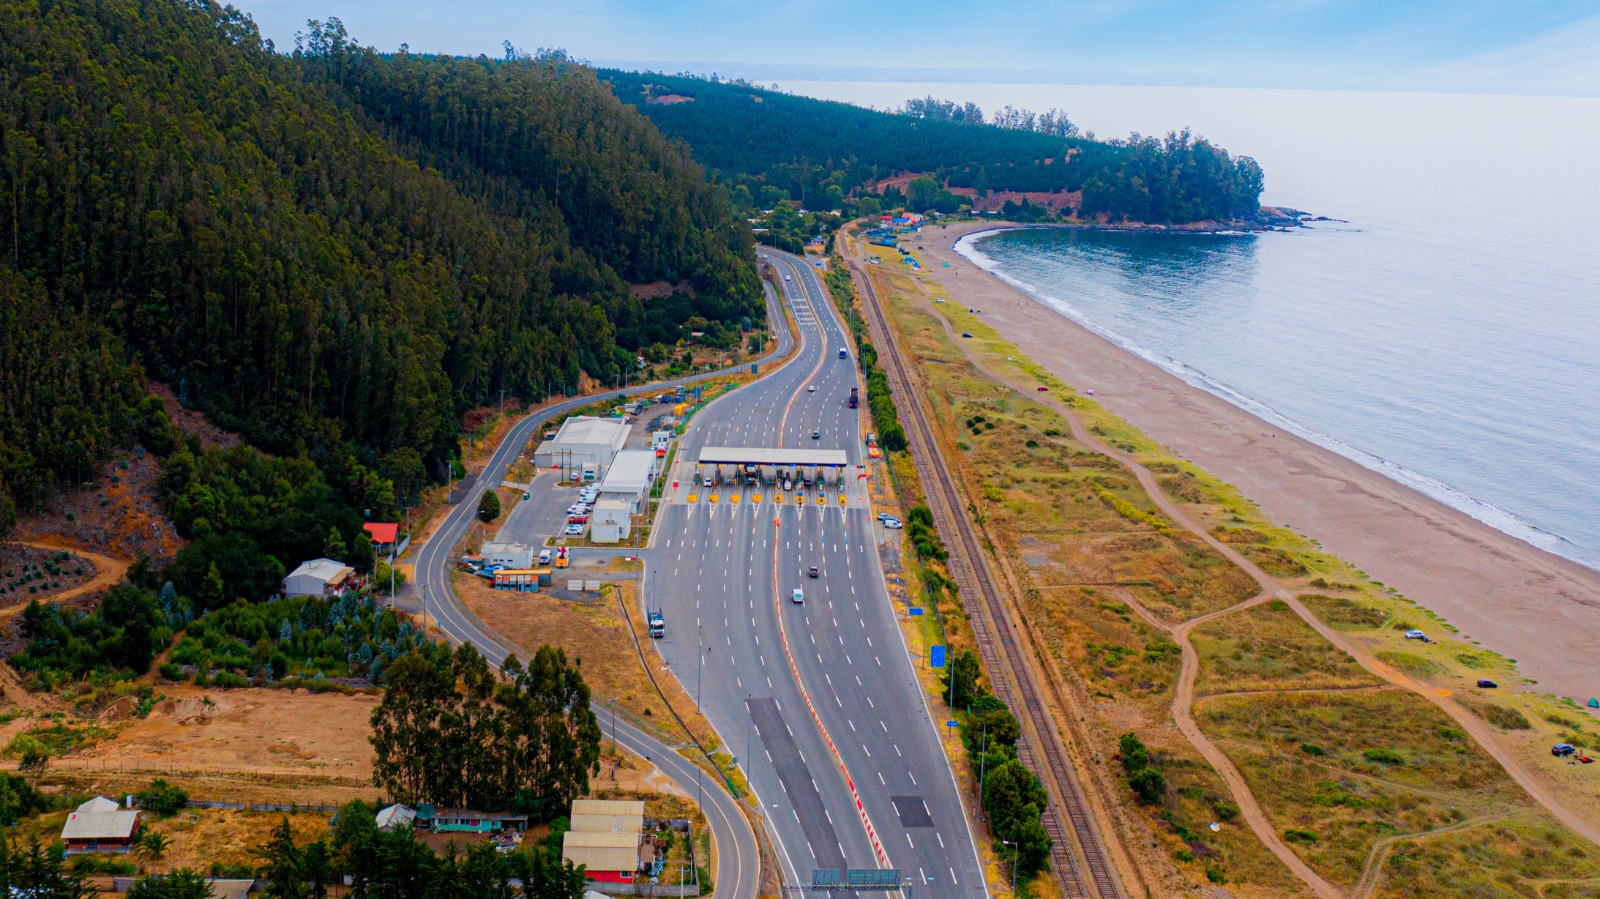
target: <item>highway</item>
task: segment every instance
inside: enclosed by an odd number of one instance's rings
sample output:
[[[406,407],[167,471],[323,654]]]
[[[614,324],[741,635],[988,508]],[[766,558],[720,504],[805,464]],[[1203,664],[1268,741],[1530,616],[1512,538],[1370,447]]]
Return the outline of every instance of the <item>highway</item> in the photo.
[[[484,489],[503,480],[512,460],[524,449],[531,433],[545,421],[597,401],[595,395],[571,399],[535,412],[516,424],[487,463],[483,472],[428,541],[416,552],[415,583],[425,609],[443,632],[458,643],[470,643],[497,668],[512,650],[526,660],[532,647],[517,649],[508,645],[461,605],[449,582],[452,551],[471,522]],[[687,795],[695,796],[703,784],[704,812],[712,830],[718,852],[714,882],[716,899],[754,899],[760,884],[760,857],[753,831],[733,797],[722,788],[721,783],[656,739],[624,722],[615,723],[615,731],[606,733],[630,751],[650,759]],[[765,364],[788,353],[794,342],[779,306],[769,291],[769,321],[778,346],[758,362]],[[628,393],[655,393],[669,386],[717,377],[721,371],[620,391]],[[613,728],[610,715],[595,707],[603,728]]]
[[[987,888],[956,785],[942,748],[943,714],[926,705],[885,587],[877,543],[898,538],[875,521],[857,465],[865,456],[858,412],[847,407],[849,388],[861,386],[854,348],[815,271],[802,259],[765,249],[785,279],[781,283],[801,333],[801,350],[784,368],[699,410],[680,443],[670,478],[677,482],[662,510],[646,560],[644,602],[666,612],[668,636],[657,644],[672,670],[738,758],[760,800],[788,883],[810,883],[813,868],[895,867],[912,880],[917,895],[946,897],[987,896]],[[850,461],[842,481],[797,497],[768,484],[705,486],[694,461],[705,446],[844,450]],[[789,600],[796,587],[805,591],[803,604]]]

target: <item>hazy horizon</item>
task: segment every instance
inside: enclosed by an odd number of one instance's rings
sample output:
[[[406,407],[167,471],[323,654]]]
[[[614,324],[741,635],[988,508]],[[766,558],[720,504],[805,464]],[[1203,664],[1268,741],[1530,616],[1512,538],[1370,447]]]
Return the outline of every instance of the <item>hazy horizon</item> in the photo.
[[[342,5],[304,0],[259,0],[242,5],[281,52],[289,50],[308,19],[341,18],[356,42],[383,50],[498,56],[506,40],[522,50],[558,47],[597,65],[738,77],[764,82],[796,80],[987,82],[1348,89],[1471,93],[1600,95],[1600,11],[1588,0],[1565,0],[1529,5],[1492,0],[1390,4],[1375,0],[1306,0],[1269,4],[1236,0],[1196,5],[1173,0],[1072,4],[1027,0],[997,8],[935,0],[907,12],[825,0],[801,8],[737,6],[725,0],[704,4],[600,0],[576,8],[546,3],[517,4],[492,0],[459,9],[407,0],[350,0]]]

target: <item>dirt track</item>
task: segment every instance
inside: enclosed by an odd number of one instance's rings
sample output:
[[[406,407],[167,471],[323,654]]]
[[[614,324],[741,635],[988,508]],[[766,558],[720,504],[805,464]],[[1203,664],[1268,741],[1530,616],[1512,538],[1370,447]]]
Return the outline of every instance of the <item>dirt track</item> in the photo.
[[[1207,620],[1274,599],[1282,600],[1323,638],[1355,659],[1362,667],[1391,684],[1420,695],[1451,717],[1487,751],[1525,792],[1563,824],[1591,842],[1600,845],[1600,830],[1571,810],[1528,771],[1488,724],[1441,696],[1439,691],[1381,662],[1317,618],[1297,597],[1230,545],[1215,538],[1204,526],[1190,518],[1161,488],[1156,476],[1130,455],[1111,448],[1090,432],[1073,410],[1055,398],[990,370],[964,342],[957,338],[948,319],[929,307],[943,326],[953,346],[959,347],[969,362],[1000,383],[1052,409],[1068,422],[1074,439],[1126,466],[1162,512],[1253,578],[1262,589],[1256,596],[1229,608],[1185,621],[1175,626],[1162,623],[1128,595],[1123,595],[1145,619],[1173,634],[1183,652],[1182,671],[1173,707],[1174,716],[1181,732],[1227,782],[1255,836],[1319,895],[1336,899],[1344,894],[1314,872],[1280,839],[1236,767],[1199,728],[1193,717],[1194,686],[1199,666],[1198,654],[1187,637],[1190,631]]]
[[[88,558],[96,567],[96,574],[89,582],[42,598],[52,602],[63,602],[91,592],[106,590],[121,581],[127,572],[128,564],[101,554],[91,552],[63,543],[32,541],[12,541],[20,544],[40,549],[66,551]],[[28,604],[21,603],[0,610],[0,622],[20,613]]]

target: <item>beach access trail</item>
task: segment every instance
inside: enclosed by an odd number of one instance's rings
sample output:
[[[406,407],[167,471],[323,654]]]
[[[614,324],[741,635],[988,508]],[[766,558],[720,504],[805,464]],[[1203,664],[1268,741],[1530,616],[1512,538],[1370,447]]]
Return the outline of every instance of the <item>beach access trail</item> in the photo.
[[[1232,546],[1215,538],[1203,525],[1193,519],[1161,489],[1158,479],[1131,454],[1113,449],[1091,433],[1074,411],[1052,395],[1038,394],[1031,387],[993,370],[963,341],[957,338],[948,319],[930,305],[926,308],[940,321],[950,340],[974,366],[998,382],[1052,409],[1068,423],[1074,439],[1128,467],[1160,511],[1251,576],[1261,588],[1261,593],[1234,606],[1173,625],[1164,624],[1124,591],[1122,595],[1146,620],[1172,633],[1183,653],[1182,671],[1172,709],[1179,729],[1228,784],[1247,822],[1260,840],[1319,896],[1340,896],[1339,891],[1308,868],[1278,836],[1235,766],[1199,728],[1193,717],[1194,686],[1200,661],[1188,637],[1195,625],[1275,598],[1284,602],[1317,633],[1381,679],[1422,696],[1452,718],[1490,754],[1528,795],[1574,832],[1600,846],[1600,830],[1567,806],[1516,757],[1492,727],[1454,702],[1447,701],[1439,691],[1378,660],[1364,648],[1326,625],[1291,592]],[[966,284],[943,283],[952,299],[964,303],[973,301]],[[985,322],[994,325],[987,305],[983,307]],[[1002,331],[1015,344],[1014,336]]]
[[[929,228],[903,242],[923,261],[923,271],[960,303],[982,310],[982,319],[1027,355],[1080,391],[1093,390],[1097,401],[1153,439],[1238,489],[1271,519],[1302,534],[1443,617],[1486,648],[1515,660],[1519,670],[1544,690],[1583,701],[1600,693],[1600,573],[1517,539],[1360,464],[1293,435],[1133,355],[978,267],[953,248],[961,236],[997,227],[992,223],[966,223]]]

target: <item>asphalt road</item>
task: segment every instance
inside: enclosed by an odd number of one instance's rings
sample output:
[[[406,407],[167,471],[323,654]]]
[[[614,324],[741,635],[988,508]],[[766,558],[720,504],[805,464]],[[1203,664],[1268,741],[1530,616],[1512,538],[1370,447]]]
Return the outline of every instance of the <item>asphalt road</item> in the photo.
[[[484,488],[502,482],[512,460],[524,449],[530,434],[546,420],[595,402],[596,396],[575,398],[530,415],[513,427],[479,477],[416,556],[416,589],[423,602],[425,613],[433,616],[440,629],[457,642],[470,643],[497,667],[513,649],[482,624],[461,605],[448,581],[452,550],[472,519]],[[754,834],[732,796],[699,768],[659,741],[622,721],[610,732],[612,717],[596,706],[603,727],[624,747],[651,760],[686,793],[704,795],[704,809],[718,848],[714,896],[718,899],[751,899],[757,895],[760,879],[760,860]],[[772,353],[758,361],[765,364],[786,354],[794,342],[769,293],[769,316],[778,344]],[[719,371],[621,391],[627,393],[658,392],[665,387],[707,379],[720,375]],[[518,652],[526,659],[527,647]]]
[[[698,411],[680,444],[670,479],[676,479],[646,557],[645,602],[666,612],[668,636],[658,645],[670,667],[735,753],[760,799],[789,883],[810,883],[813,868],[894,867],[913,880],[917,894],[947,897],[987,896],[986,885],[953,776],[941,746],[944,716],[926,706],[886,591],[876,544],[883,538],[855,466],[865,455],[857,412],[848,408],[849,388],[861,386],[853,348],[815,270],[803,259],[763,250],[789,279],[781,283],[801,332],[801,351],[780,370]],[[705,445],[845,450],[851,462],[842,483],[796,496],[767,484],[705,487],[695,461]],[[796,586],[805,592],[801,605],[789,599]]]

